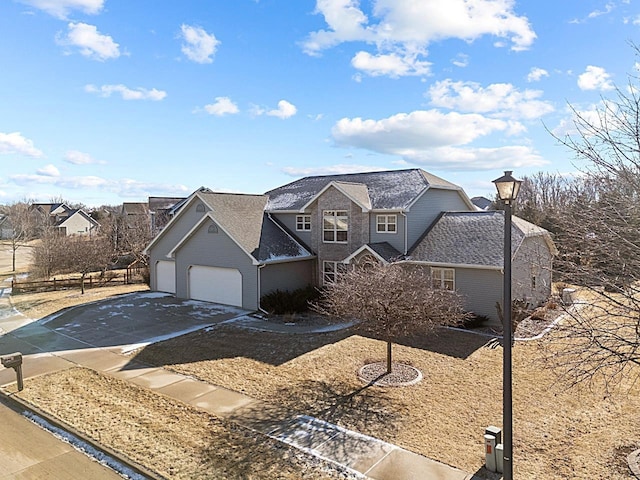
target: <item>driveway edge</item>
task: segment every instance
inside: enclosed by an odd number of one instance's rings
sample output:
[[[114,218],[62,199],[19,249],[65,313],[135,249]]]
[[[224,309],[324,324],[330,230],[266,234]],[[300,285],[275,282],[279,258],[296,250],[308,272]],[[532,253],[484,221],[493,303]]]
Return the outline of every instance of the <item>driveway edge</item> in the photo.
[[[7,393],[0,387],[0,402],[4,403],[20,413],[25,410],[34,414],[42,418],[52,425],[71,434],[89,445],[98,451],[102,452],[136,473],[152,480],[165,480],[167,479],[141,465],[118,452],[104,445],[85,435],[73,427],[58,419],[53,417],[26,401]]]

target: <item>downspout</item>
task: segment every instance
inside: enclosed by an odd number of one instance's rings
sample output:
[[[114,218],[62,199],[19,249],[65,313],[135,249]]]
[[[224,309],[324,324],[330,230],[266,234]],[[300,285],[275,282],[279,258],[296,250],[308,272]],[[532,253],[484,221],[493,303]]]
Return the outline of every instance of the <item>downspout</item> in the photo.
[[[407,222],[408,222],[406,214],[402,211],[398,212],[404,217],[404,250],[403,254],[407,256],[408,250],[408,226]]]
[[[267,265],[263,264],[259,264],[257,270],[257,301],[258,311],[268,315],[268,312],[261,308],[260,304],[261,292],[261,270]]]

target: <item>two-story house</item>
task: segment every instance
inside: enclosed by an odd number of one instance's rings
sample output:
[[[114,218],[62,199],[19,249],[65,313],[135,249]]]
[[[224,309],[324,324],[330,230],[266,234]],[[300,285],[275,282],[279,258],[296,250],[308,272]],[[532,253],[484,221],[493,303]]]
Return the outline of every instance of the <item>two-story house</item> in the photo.
[[[458,285],[474,285],[461,279],[476,267],[480,270],[487,268],[481,254],[478,265],[436,261],[429,258],[434,248],[424,247],[431,231],[435,235],[442,231],[443,212],[459,212],[472,216],[480,214],[460,187],[419,169],[367,173],[306,177],[259,195],[216,193],[203,188],[188,197],[179,211],[147,248],[150,259],[151,289],[173,293],[178,297],[205,300],[257,310],[262,296],[276,289],[291,290],[311,284],[320,286],[333,281],[341,271],[365,257],[384,262],[402,260],[424,265],[435,275],[453,277],[453,281],[439,283],[444,288],[456,288],[455,277],[458,268]],[[454,234],[472,250],[491,248],[461,230]],[[494,230],[496,235],[502,232],[497,222],[478,218],[479,227]],[[495,308],[489,312],[485,302],[476,309],[472,301],[466,307],[495,319]],[[501,300],[501,283],[497,282],[492,300]],[[440,235],[437,245],[445,249],[450,237]],[[538,273],[538,285],[545,284],[550,290],[550,280]],[[472,292],[464,292],[471,299],[477,298]],[[527,236],[515,236],[521,240]]]

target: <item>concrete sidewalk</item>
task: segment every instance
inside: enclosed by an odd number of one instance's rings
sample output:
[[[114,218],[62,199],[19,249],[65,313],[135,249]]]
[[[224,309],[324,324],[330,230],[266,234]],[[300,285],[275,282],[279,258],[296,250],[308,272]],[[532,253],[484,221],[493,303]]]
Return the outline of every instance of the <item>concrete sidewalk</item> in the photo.
[[[123,479],[116,472],[91,459],[84,454],[74,449],[71,445],[56,438],[4,404],[0,401],[0,424],[2,428],[0,436],[0,479],[53,479],[84,480],[88,479],[105,480]]]
[[[226,418],[313,455],[344,466],[353,472],[377,480],[472,480],[474,476],[460,470],[371,437],[330,424],[319,419],[293,413],[285,415],[279,408],[274,408],[246,395],[159,368],[137,363],[121,353],[121,348],[95,348],[89,349],[37,354],[26,356],[23,367],[26,386],[29,377],[80,365],[105,373],[170,397],[215,415]],[[15,373],[11,369],[0,370],[0,386],[5,386],[15,382]]]

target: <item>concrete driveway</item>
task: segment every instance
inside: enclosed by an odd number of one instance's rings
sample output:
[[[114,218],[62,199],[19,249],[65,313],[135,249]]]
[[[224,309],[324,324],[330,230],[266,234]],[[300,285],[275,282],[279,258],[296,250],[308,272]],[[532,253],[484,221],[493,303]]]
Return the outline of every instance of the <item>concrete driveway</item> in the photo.
[[[24,318],[20,318],[16,312],[0,307],[0,355],[18,351],[26,355],[98,348],[131,349],[134,345],[146,344],[179,335],[234,318],[247,312],[238,308],[198,301],[177,299],[169,295],[155,292],[139,292],[67,309],[40,320],[24,324]]]

